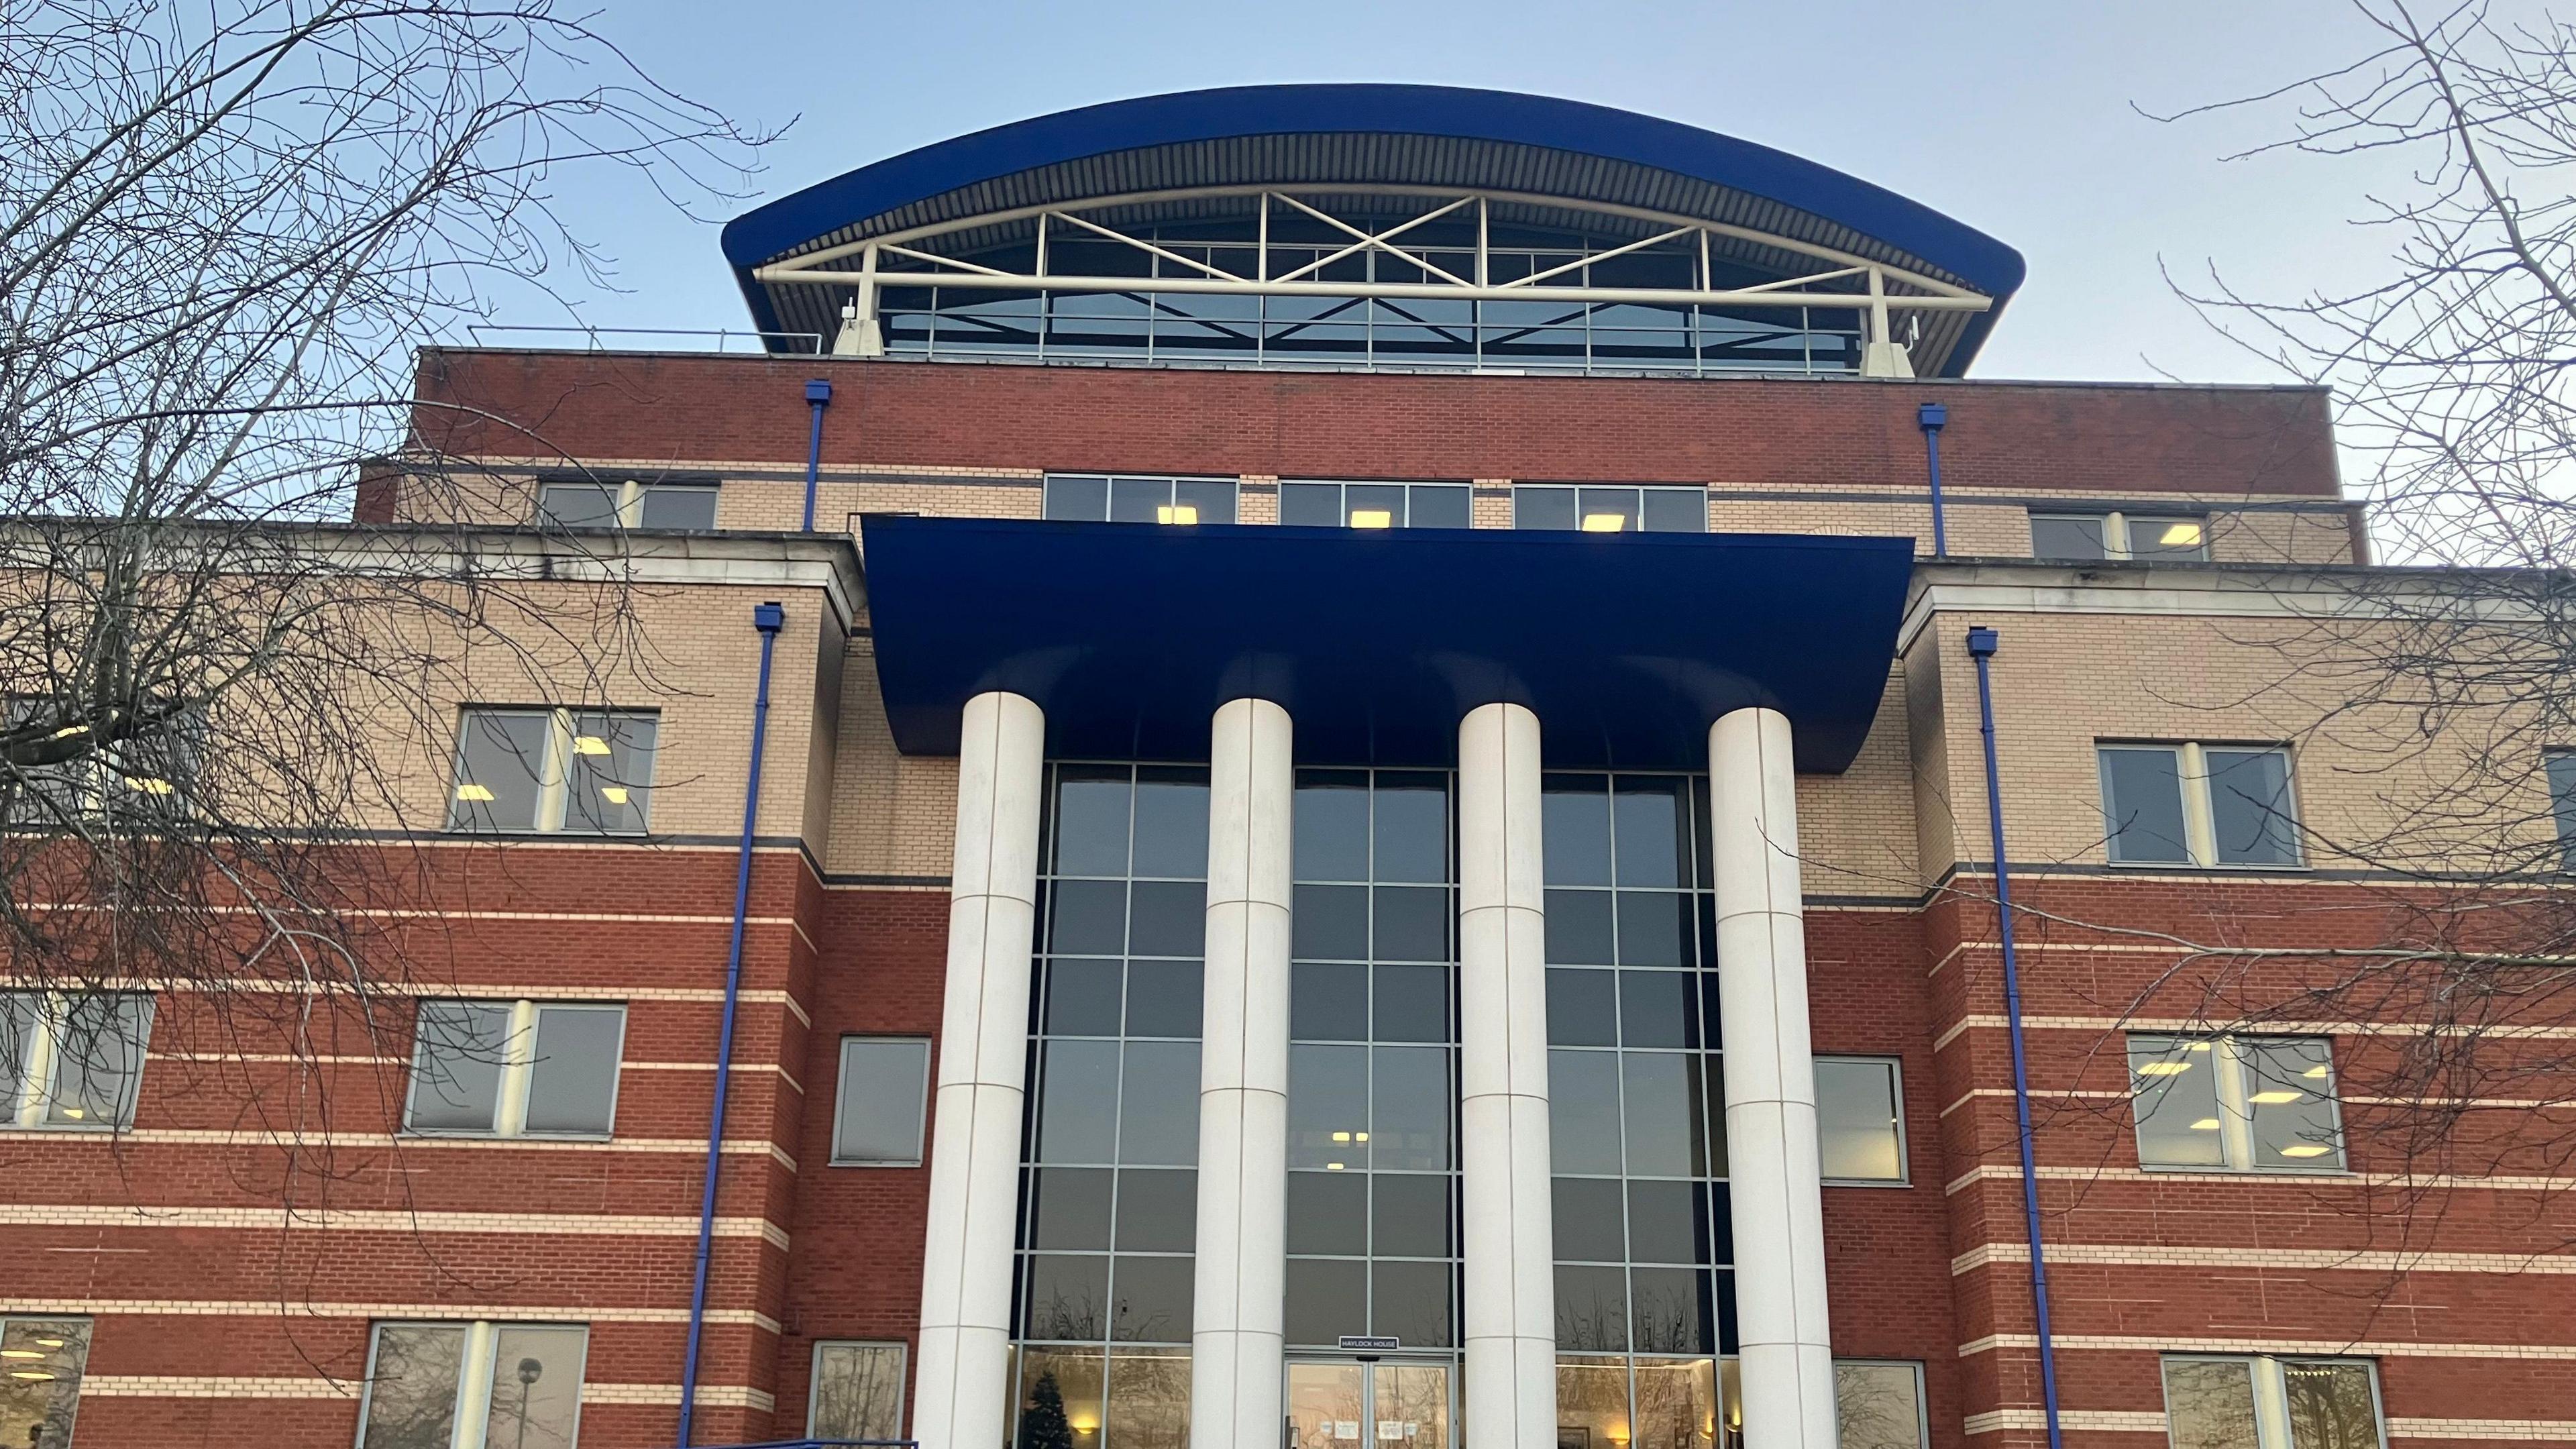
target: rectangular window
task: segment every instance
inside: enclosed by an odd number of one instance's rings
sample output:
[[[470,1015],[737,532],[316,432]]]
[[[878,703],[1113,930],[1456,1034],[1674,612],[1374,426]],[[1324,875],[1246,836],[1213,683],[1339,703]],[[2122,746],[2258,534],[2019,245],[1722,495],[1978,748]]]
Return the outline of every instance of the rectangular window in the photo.
[[[2198,744],[2097,744],[2097,752],[2109,858],[2117,864],[2174,864],[2192,866],[2296,867],[2302,864],[2289,751],[2279,746]]]
[[[109,993],[0,992],[0,1105],[8,1109],[0,1121],[20,1127],[110,1131],[131,1125],[151,1025],[152,999],[146,994]]]
[[[850,1036],[841,1041],[832,1165],[916,1167],[923,1161],[923,1124],[931,1044],[925,1039]]]
[[[1124,475],[1052,474],[1045,479],[1042,512],[1049,519],[1151,523],[1171,525],[1230,524],[1237,520],[1237,480]]]
[[[31,1446],[35,1449],[72,1449],[75,1417],[91,1334],[91,1323],[83,1318],[0,1317],[0,1358],[6,1361],[5,1374],[0,1374],[0,1445]]]
[[[1818,1057],[1814,1062],[1823,1179],[1829,1183],[1903,1184],[1908,1180],[1903,1130],[1900,1064],[1897,1059]]]
[[[2200,516],[2142,514],[2123,511],[2046,513],[2034,510],[2029,514],[2035,559],[2068,561],[2175,560],[2205,561],[2208,557],[2206,520]]]
[[[207,753],[209,722],[201,709],[131,723],[124,737],[100,743],[53,763],[19,765],[9,772],[23,785],[8,805],[7,828],[40,831],[77,828],[91,831],[150,833],[193,819]],[[84,711],[49,696],[18,696],[0,705],[0,718],[13,728],[36,727],[77,743],[88,731]]]
[[[711,530],[716,526],[718,485],[705,481],[647,483],[636,480],[612,481],[584,479],[541,484],[537,523],[562,528],[603,528]]]
[[[1464,484],[1328,482],[1283,482],[1279,485],[1281,524],[1366,529],[1405,528],[1466,528],[1470,526],[1470,488]]]
[[[576,1445],[587,1343],[586,1326],[481,1322],[377,1323],[373,1330],[361,1414],[359,1449],[570,1449]]]
[[[612,1132],[625,1016],[621,1005],[520,1002],[423,1001],[418,1010],[415,1053],[406,1118],[407,1131],[435,1135],[608,1137]]]
[[[1540,486],[1515,487],[1515,528],[1596,532],[1707,532],[1707,493],[1702,487]]]
[[[2326,1038],[2246,1035],[2190,1036],[2132,1034],[2128,1046],[2140,1159],[2143,1166],[2257,1172],[2342,1171],[2345,1165],[2334,1087],[2330,1042]]]
[[[901,1436],[906,1353],[904,1344],[823,1341],[815,1344],[809,1410],[808,1436],[819,1439],[899,1440]]]
[[[1930,1442],[1920,1362],[1837,1360],[1834,1365],[1840,1449],[1921,1449]]]
[[[2561,858],[2561,870],[2576,871],[2576,751],[2551,751],[2544,755],[2545,775]]]
[[[2385,1440],[2373,1360],[2355,1358],[2220,1357],[2174,1355],[2162,1359],[2165,1408],[2172,1444],[2190,1449],[2383,1449]]]
[[[466,707],[462,712],[447,828],[452,831],[487,833],[542,832],[641,834],[648,829],[659,716],[653,712],[531,708]]]

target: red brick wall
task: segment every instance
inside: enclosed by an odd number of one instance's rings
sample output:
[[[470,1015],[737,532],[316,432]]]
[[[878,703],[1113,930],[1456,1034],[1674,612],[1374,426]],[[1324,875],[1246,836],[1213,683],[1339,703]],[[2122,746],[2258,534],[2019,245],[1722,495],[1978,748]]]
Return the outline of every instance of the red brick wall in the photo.
[[[2302,389],[1756,379],[1690,380],[1403,375],[910,363],[685,355],[432,351],[420,363],[418,434],[454,454],[803,464],[810,426],[802,382],[821,375],[836,385],[823,442],[824,464],[1150,471],[1225,475],[1682,482],[1788,487],[1913,484],[1925,466],[1915,407],[1937,399],[1951,410],[1943,440],[1944,482],[1964,489],[2100,489],[2110,492],[2338,494],[2325,393]]]

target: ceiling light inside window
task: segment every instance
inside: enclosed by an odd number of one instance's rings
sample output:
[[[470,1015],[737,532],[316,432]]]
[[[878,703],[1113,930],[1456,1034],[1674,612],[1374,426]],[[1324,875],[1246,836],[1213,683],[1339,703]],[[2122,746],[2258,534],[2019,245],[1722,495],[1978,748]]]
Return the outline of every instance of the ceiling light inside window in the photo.
[[[6,1349],[0,1351],[0,1359],[39,1359],[45,1356],[41,1351],[28,1349]]]
[[[1338,1171],[1345,1170],[1345,1164],[1338,1162],[1329,1162],[1326,1164],[1327,1170]]]
[[[455,798],[462,801],[490,803],[495,797],[489,788],[476,783],[468,782],[458,785]]]
[[[169,780],[157,778],[126,776],[124,782],[128,788],[138,792],[156,795],[168,795],[175,792],[175,786]]]
[[[600,792],[602,799],[611,804],[624,805],[629,802],[629,791],[627,787],[619,786],[602,786]]]
[[[574,742],[575,754],[590,756],[606,756],[612,753],[610,745],[604,739],[589,735],[576,735]]]
[[[2291,1103],[2301,1100],[2306,1094],[2300,1091],[2291,1089],[2264,1090],[2253,1094],[2247,1099],[2254,1104],[2273,1105]]]
[[[1161,505],[1157,507],[1157,522],[1163,524],[1195,524],[1199,521],[1197,506],[1189,504]]]
[[[2136,1069],[2138,1075],[2144,1077],[2160,1077],[2178,1075],[2192,1070],[2192,1064],[2185,1062],[2158,1061],[2145,1064]]]
[[[2187,547],[2198,546],[2202,541],[2202,528],[2198,523],[2179,522],[2167,525],[2159,537],[2159,545],[2166,547]]]
[[[2302,1073],[2302,1077],[2309,1079],[2323,1080],[2329,1076],[2329,1067],[2325,1064],[2321,1063],[2311,1067]]]
[[[1357,529],[1387,529],[1393,526],[1392,511],[1387,509],[1355,509],[1350,512],[1349,525]]]
[[[30,1381],[50,1381],[56,1378],[55,1373],[39,1370],[11,1370],[9,1376],[15,1379]]]
[[[2221,1124],[2216,1117],[2200,1119],[2190,1124],[2191,1130],[2200,1131],[2212,1131],[2219,1130]]]
[[[1336,1132],[1332,1134],[1332,1140],[1336,1142],[1349,1142],[1352,1135],[1348,1132]]]
[[[2282,1157],[2298,1159],[2311,1158],[2327,1154],[2331,1149],[2324,1144],[2302,1143],[2281,1149]]]
[[[1622,532],[1626,525],[1625,515],[1613,512],[1586,514],[1581,521],[1581,531],[1594,532]]]

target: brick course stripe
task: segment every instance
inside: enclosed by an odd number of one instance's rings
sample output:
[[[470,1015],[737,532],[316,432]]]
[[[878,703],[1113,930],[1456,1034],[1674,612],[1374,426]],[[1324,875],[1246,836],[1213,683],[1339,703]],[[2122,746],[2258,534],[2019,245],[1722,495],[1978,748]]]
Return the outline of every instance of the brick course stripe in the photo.
[[[2060,1417],[2063,1428],[2165,1434],[2168,1426],[2164,1412],[2061,1409]],[[2011,1429],[2045,1430],[2046,1414],[2042,1409],[2000,1409],[1965,1416],[1962,1429],[1971,1436]]]
[[[0,1139],[22,1144],[45,1143],[64,1146],[189,1145],[234,1146],[326,1143],[335,1147],[375,1147],[390,1150],[452,1149],[704,1154],[704,1142],[685,1139],[630,1138],[602,1140],[567,1140],[538,1137],[507,1138],[422,1136],[319,1130],[306,1136],[228,1130],[135,1128],[109,1132],[35,1128],[0,1128]],[[771,1142],[728,1138],[722,1150],[735,1155],[770,1155],[791,1173],[799,1170],[795,1159]]]
[[[2229,1353],[2406,1358],[2472,1359],[2547,1362],[2576,1362],[2576,1345],[2492,1345],[2395,1341],[2359,1342],[2335,1339],[2297,1340],[2250,1339],[2175,1335],[2055,1335],[2052,1340],[2055,1348],[2141,1352]],[[1964,1358],[2000,1349],[2038,1347],[2036,1334],[1991,1334],[1959,1345],[1959,1356]]]
[[[2198,1246],[2073,1244],[2051,1242],[2047,1248],[2048,1262],[2138,1266],[2218,1266],[2296,1269],[2443,1273],[2576,1274],[2576,1258],[2538,1254],[2281,1249]],[[2027,1243],[2000,1242],[1983,1245],[1952,1258],[1952,1273],[1957,1276],[1989,1266],[2026,1264],[2030,1255]]]
[[[354,1401],[361,1394],[358,1382],[312,1377],[86,1375],[80,1382],[82,1397]],[[676,1385],[649,1383],[584,1383],[580,1397],[584,1405],[677,1405],[680,1391]],[[770,1393],[740,1385],[700,1385],[699,1402],[722,1407],[751,1408],[767,1413],[775,1407]]]
[[[2398,1022],[2312,1022],[2266,1021],[2262,1028],[2268,1033],[2321,1036],[2399,1036],[2411,1039],[2430,1035],[2475,1036],[2485,1039],[2576,1040],[2576,1027],[2517,1026],[2469,1026]],[[2095,1032],[2183,1032],[2211,1030],[2213,1023],[2204,1019],[2124,1017],[2023,1016],[2025,1030],[2079,1030]],[[1935,1052],[1943,1049],[1971,1029],[2007,1030],[2010,1019],[2001,1015],[1972,1014],[1957,1021],[1934,1039]]]
[[[2167,1169],[2157,1170],[2112,1166],[2040,1166],[2035,1174],[2044,1181],[2173,1183],[2177,1184],[2302,1185],[2310,1188],[2337,1183],[2363,1187],[2391,1187],[2412,1190],[2466,1190],[2556,1192],[2576,1187],[2576,1177],[2513,1175],[2468,1176],[2392,1173],[2217,1173]],[[1945,1195],[1954,1195],[1977,1183],[1987,1181],[2020,1182],[2018,1164],[1990,1164],[1973,1168],[1944,1185]]]
[[[2529,1421],[2494,1419],[2448,1419],[2413,1417],[2391,1417],[2386,1426],[2391,1437],[2410,1438],[2567,1442],[2576,1440],[2576,1420]]]
[[[413,1232],[465,1234],[529,1233],[566,1236],[695,1236],[698,1219],[690,1215],[619,1215],[566,1213],[412,1212],[397,1210],[288,1210],[256,1207],[0,1204],[0,1226]],[[716,1236],[738,1238],[761,1237],[784,1251],[790,1246],[784,1227],[760,1218],[729,1216],[715,1219]]]
[[[15,1315],[80,1316],[277,1317],[286,1312],[303,1318],[388,1319],[439,1321],[488,1320],[507,1323],[630,1324],[686,1323],[690,1316],[688,1308],[582,1307],[512,1304],[282,1302],[270,1300],[100,1299],[8,1298],[0,1298],[0,1312]],[[708,1323],[755,1326],[773,1334],[781,1332],[778,1321],[754,1310],[709,1308],[704,1315]]]

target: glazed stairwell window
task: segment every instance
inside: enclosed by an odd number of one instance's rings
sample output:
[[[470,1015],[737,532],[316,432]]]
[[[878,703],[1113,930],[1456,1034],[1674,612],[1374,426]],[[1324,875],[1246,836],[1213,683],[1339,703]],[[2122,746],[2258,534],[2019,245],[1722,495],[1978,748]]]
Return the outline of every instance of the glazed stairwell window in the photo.
[[[815,1343],[810,1393],[808,1435],[817,1439],[894,1441],[901,1437],[907,1347],[899,1342],[822,1341]]]
[[[2099,743],[2097,756],[2109,859],[2113,864],[2215,867],[2294,868],[2301,866],[2300,831],[2288,749],[2272,744]]]
[[[577,1442],[587,1343],[586,1325],[473,1322],[381,1322],[373,1326],[362,1408],[358,1449],[573,1449]]]
[[[2131,1035],[2127,1040],[2140,1163],[2145,1167],[2248,1172],[2342,1172],[2346,1166],[2335,1094],[2331,1044],[2327,1038],[2253,1035]]]
[[[1708,494],[1703,487],[1666,487],[1533,485],[1514,488],[1515,529],[1576,530],[1587,532],[1707,532]]]
[[[2360,1358],[2169,1355],[2162,1360],[2164,1399],[2172,1444],[2179,1449],[2384,1449],[2385,1435],[2373,1360]]]
[[[625,1013],[622,1005],[520,1001],[424,1001],[419,1008],[405,1129],[418,1135],[608,1138],[613,1128]]]
[[[1896,1058],[1821,1057],[1814,1058],[1822,1180],[1829,1185],[1903,1186],[1907,1184],[1900,1064]]]
[[[1280,523],[1285,524],[1363,529],[1424,528],[1464,529],[1471,526],[1470,487],[1462,484],[1283,481],[1280,486]]]
[[[132,1123],[152,1017],[152,999],[144,994],[80,992],[0,992],[0,1110],[0,1125],[57,1130],[116,1130]]]
[[[659,718],[654,712],[535,707],[476,707],[462,710],[446,829],[456,832],[642,834],[648,829]]]
[[[928,1039],[848,1036],[841,1043],[831,1166],[918,1167],[923,1161],[923,1132],[930,1054]]]
[[[540,485],[538,523],[559,528],[714,530],[719,488],[713,481],[653,482],[579,479],[544,483]]]
[[[1182,525],[1235,523],[1237,515],[1238,480],[1147,475],[1049,474],[1044,481],[1043,517],[1055,519]]]

